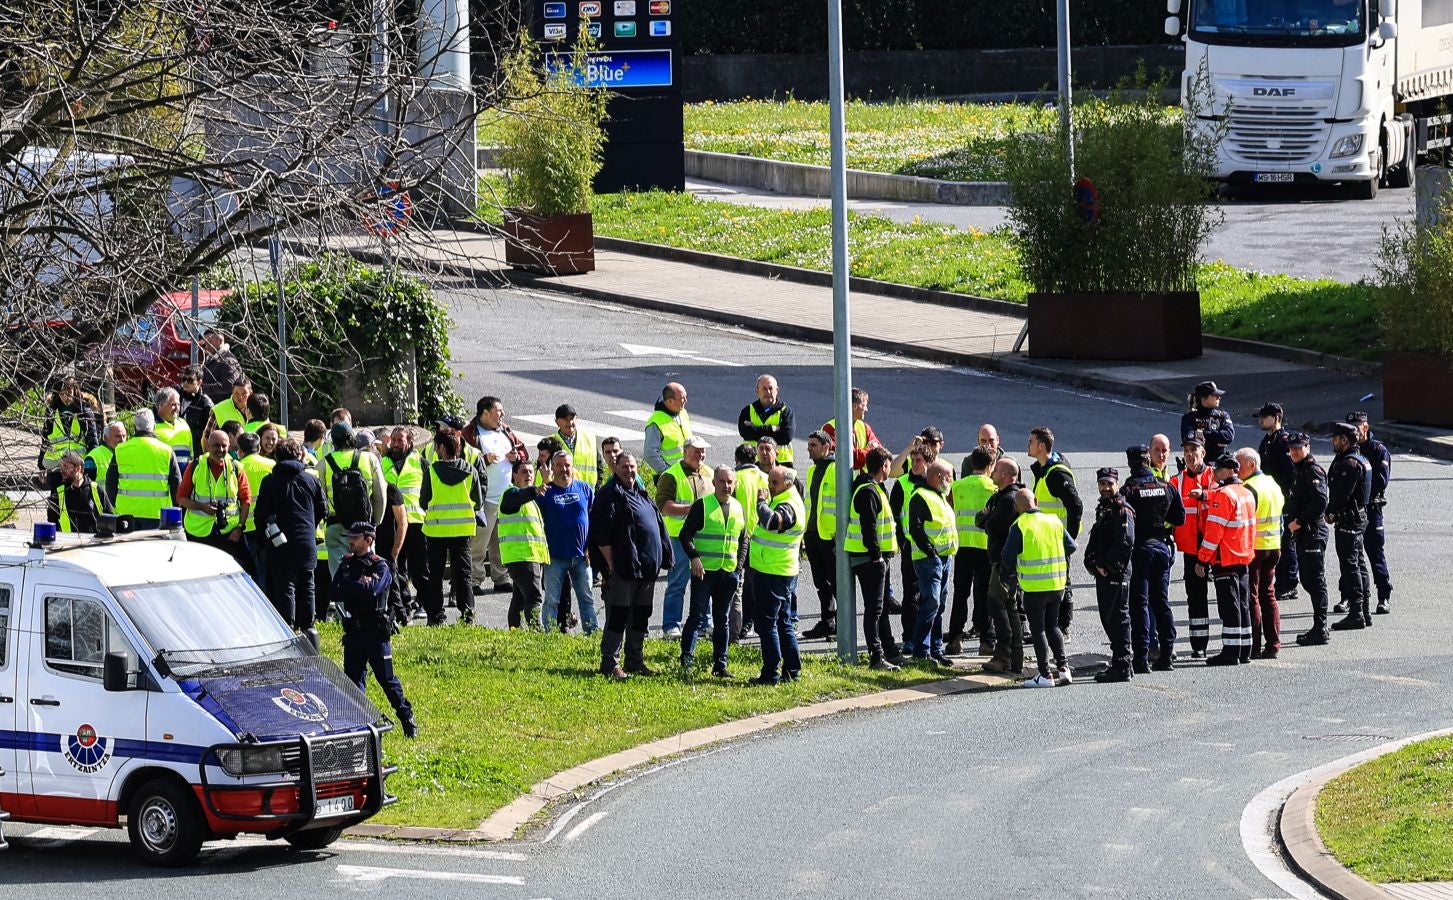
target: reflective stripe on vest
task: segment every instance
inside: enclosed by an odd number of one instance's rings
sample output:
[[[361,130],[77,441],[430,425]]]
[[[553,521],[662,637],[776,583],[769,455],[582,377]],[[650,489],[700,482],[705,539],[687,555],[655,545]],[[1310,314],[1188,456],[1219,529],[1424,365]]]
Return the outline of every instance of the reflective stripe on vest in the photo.
[[[689,414],[684,408],[675,418],[661,410],[655,410],[646,422],[646,426],[657,425],[661,435],[661,456],[668,468],[678,463],[683,459],[685,442],[693,436]]]
[[[476,531],[475,507],[471,495],[474,478],[472,469],[467,478],[454,485],[445,485],[431,466],[428,473],[431,489],[431,500],[424,512],[423,534],[427,537],[471,537]]]
[[[751,424],[757,427],[769,426],[776,427],[780,426],[783,412],[785,407],[780,406],[764,419],[760,415],[755,404],[748,404],[749,420]],[[794,460],[794,455],[790,443],[778,443],[777,457],[778,463],[791,464]]]
[[[1036,481],[1034,492],[1040,511],[1050,513],[1059,518],[1062,524],[1067,524],[1068,513],[1063,501],[1051,495],[1047,486],[1047,476],[1058,469],[1063,469],[1068,477],[1073,481],[1073,471],[1062,463],[1055,463],[1045,470],[1044,474]]]
[[[418,454],[410,452],[406,457],[401,467],[396,468],[393,458],[387,456],[383,457],[381,463],[386,482],[395,486],[401,494],[409,523],[416,524],[424,522],[425,517],[420,501],[424,473],[423,464]]]
[[[680,462],[674,464],[664,473],[672,477],[674,486],[676,502],[690,506],[697,498],[686,473]],[[686,513],[675,515],[661,514],[669,536],[674,538],[679,536],[685,521]],[[699,468],[696,474],[701,474]]]
[[[1259,473],[1243,482],[1256,496],[1257,515],[1254,548],[1258,550],[1272,550],[1281,548],[1282,520],[1285,498],[1279,486],[1270,476],[1264,473]]]
[[[499,516],[497,525],[500,559],[506,565],[519,562],[548,563],[550,558],[542,516],[537,502],[532,500],[523,504],[515,513]]]
[[[192,501],[204,504],[220,500],[224,505],[225,525],[221,533],[229,533],[239,525],[238,489],[238,464],[230,459],[224,460],[222,474],[214,479],[210,471],[210,460],[205,457],[197,460],[192,472]],[[217,516],[210,510],[204,514],[188,508],[185,514],[184,525],[188,533],[199,538],[213,535]]]
[[[861,517],[857,514],[855,501],[859,492],[866,489],[876,490],[879,494],[880,506],[875,524],[875,530],[880,551],[892,552],[894,537],[894,524],[888,495],[881,484],[870,482],[858,485],[853,492],[854,504],[844,541],[844,550],[849,553],[867,553],[867,547],[863,539]]]
[[[703,523],[694,540],[703,568],[708,571],[735,571],[737,563],[737,551],[741,535],[745,528],[745,514],[740,503],[733,497],[727,498],[727,504],[724,508],[714,493],[702,498],[703,512]]]
[[[599,476],[599,459],[596,442],[589,434],[577,427],[573,447],[566,443],[564,436],[557,430],[556,436],[571,454],[574,477],[593,487],[597,484]]]
[[[929,509],[930,515],[923,527],[937,555],[952,555],[959,546],[953,511],[947,500],[940,494],[925,485],[920,485],[909,495],[903,506],[902,526],[911,546],[912,557],[915,561],[927,557],[912,539],[909,529],[910,509],[913,498],[922,496]]]
[[[809,519],[815,517],[816,536],[823,540],[831,540],[835,538],[837,525],[836,482],[837,478],[835,461],[829,461],[824,464],[814,462],[808,474],[808,495],[806,499]],[[811,486],[820,468],[825,468],[817,489],[818,495],[815,503],[812,496]]]
[[[247,477],[250,490],[254,500],[249,506],[247,517],[244,523],[244,532],[251,532],[256,530],[256,499],[260,491],[262,480],[273,471],[277,462],[258,453],[253,453],[239,460],[239,465]]]
[[[950,489],[960,547],[987,549],[988,543],[986,532],[975,524],[976,514],[983,509],[988,500],[997,490],[988,475],[969,475],[955,481]]]
[[[1042,511],[1023,513],[1015,520],[1014,527],[1021,532],[1023,544],[1016,566],[1021,588],[1027,592],[1061,591],[1066,587],[1068,567],[1064,546],[1064,527],[1055,518]]]
[[[769,503],[774,510],[785,504],[794,509],[795,521],[785,532],[771,531],[759,522],[754,523],[749,554],[749,567],[764,574],[787,576],[798,575],[800,566],[799,551],[805,531],[806,512],[805,505],[794,487],[789,486],[785,491],[773,497]]]
[[[129,515],[137,518],[158,519],[162,508],[170,504],[169,477],[174,456],[170,447],[150,435],[137,435],[119,444],[115,451],[113,464],[117,471],[117,492],[114,511],[119,515]]]
[[[185,420],[179,416],[170,424],[159,419],[155,422],[154,433],[157,438],[171,447],[177,459],[179,467],[184,470],[191,458],[192,444],[192,435],[191,430]]]

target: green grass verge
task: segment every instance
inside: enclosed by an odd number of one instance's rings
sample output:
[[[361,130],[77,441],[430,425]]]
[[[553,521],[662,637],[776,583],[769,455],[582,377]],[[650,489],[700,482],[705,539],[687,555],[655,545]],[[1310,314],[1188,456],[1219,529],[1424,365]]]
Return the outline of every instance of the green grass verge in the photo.
[[[1367,880],[1378,883],[1453,880],[1453,736],[1419,742],[1350,770],[1325,785],[1316,802],[1315,823],[1324,842],[1339,862]]]
[[[745,679],[760,672],[761,659],[757,647],[732,647],[730,666],[739,679],[723,683],[702,674],[690,683],[679,677],[678,648],[674,642],[647,640],[647,663],[665,674],[616,684],[598,676],[598,639],[453,626],[442,628],[407,627],[393,642],[395,665],[423,730],[413,742],[396,730],[385,737],[385,758],[400,768],[388,784],[401,801],[381,812],[376,822],[469,829],[549,775],[598,757],[678,733],[762,713],[944,678],[942,674],[912,667],[895,674],[839,665],[835,659],[806,656],[802,681],[770,688],[748,686]],[[323,647],[338,659],[340,633],[336,625],[323,628]],[[388,705],[370,675],[368,691],[374,702],[387,712]],[[710,642],[696,653],[705,662]]]

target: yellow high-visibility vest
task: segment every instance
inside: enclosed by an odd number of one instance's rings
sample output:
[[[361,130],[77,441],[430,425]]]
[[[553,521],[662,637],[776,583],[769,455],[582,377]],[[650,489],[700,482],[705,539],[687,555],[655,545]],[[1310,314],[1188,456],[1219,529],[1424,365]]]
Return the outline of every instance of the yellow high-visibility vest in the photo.
[[[991,478],[986,475],[969,475],[955,481],[951,488],[952,503],[955,513],[960,547],[987,549],[987,534],[975,524],[975,517],[985,506],[988,500],[997,490]]]
[[[795,511],[795,521],[785,532],[779,532],[770,530],[754,519],[749,552],[749,566],[756,571],[771,575],[792,576],[800,573],[800,548],[805,532],[806,513],[805,504],[794,487],[790,486],[786,490],[771,499],[770,504],[774,510],[785,504]]]
[[[1027,592],[1059,591],[1066,588],[1068,568],[1064,545],[1065,528],[1058,517],[1040,510],[1020,514],[1012,526],[1021,532],[1023,547],[1018,557],[1016,566],[1020,587]]]
[[[738,546],[745,527],[745,515],[742,505],[733,497],[728,497],[724,507],[714,493],[703,498],[703,525],[696,535],[694,542],[704,569],[708,571],[736,571]]]

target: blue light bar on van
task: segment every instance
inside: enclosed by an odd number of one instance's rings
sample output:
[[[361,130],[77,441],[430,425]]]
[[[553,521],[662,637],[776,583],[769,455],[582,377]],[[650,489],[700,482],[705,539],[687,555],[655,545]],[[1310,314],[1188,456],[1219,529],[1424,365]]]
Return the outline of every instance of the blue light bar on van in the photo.
[[[57,534],[57,524],[48,522],[36,522],[33,526],[33,546],[44,546],[49,545],[55,542]]]
[[[160,510],[159,521],[159,527],[163,530],[175,530],[182,527],[183,519],[183,510],[178,507],[164,507]]]

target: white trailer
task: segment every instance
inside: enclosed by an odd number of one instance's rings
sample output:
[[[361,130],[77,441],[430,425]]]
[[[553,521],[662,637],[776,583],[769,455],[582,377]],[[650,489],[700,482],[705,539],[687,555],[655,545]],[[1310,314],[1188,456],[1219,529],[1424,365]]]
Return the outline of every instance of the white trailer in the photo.
[[[1453,93],[1453,0],[1188,0],[1182,20],[1183,0],[1168,0],[1167,33],[1186,43],[1186,63],[1182,86],[1183,104],[1205,128],[1225,129],[1218,151],[1218,176],[1230,183],[1343,183],[1364,200],[1375,197],[1380,186],[1411,187],[1418,157],[1449,145],[1447,100]]]

